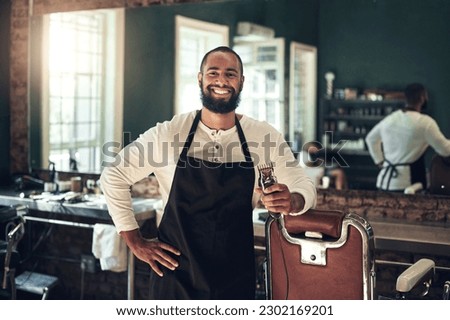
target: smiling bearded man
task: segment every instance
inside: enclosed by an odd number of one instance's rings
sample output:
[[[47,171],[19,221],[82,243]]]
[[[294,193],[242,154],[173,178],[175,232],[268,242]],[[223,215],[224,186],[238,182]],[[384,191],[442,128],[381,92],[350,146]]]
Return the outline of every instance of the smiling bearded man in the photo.
[[[244,78],[242,74],[242,67],[237,69],[233,68],[227,69],[224,74],[219,74],[217,66],[213,65],[207,65],[207,61],[208,55],[206,55],[201,64],[201,69],[199,77],[200,95],[203,106],[207,109],[215,113],[225,114],[234,111],[240,103],[240,96],[243,86]],[[234,56],[239,66],[243,66],[239,56]],[[223,58],[219,58],[220,61]]]
[[[295,158],[282,134],[265,121],[260,121],[235,112],[244,83],[243,67],[240,57],[229,47],[217,47],[204,55],[197,78],[203,104],[202,109],[178,115],[149,129],[118,154],[119,161],[113,166],[105,166],[101,178],[101,183],[112,219],[119,233],[135,256],[150,265],[149,298],[154,300],[205,299],[224,300],[255,299],[256,279],[253,222],[253,209],[260,200],[269,211],[285,214],[301,214],[316,204],[316,188],[300,166],[286,165],[295,162]],[[152,173],[157,179],[160,187],[164,208],[157,232],[157,238],[147,239],[142,237],[131,203],[130,186]],[[258,159],[264,159],[276,169],[275,173],[282,183],[277,183],[266,189],[264,195],[258,186],[257,171]],[[154,156],[168,158],[165,165],[156,165],[151,161],[142,161]],[[175,152],[163,151],[169,142]],[[179,149],[179,137],[186,140]]]

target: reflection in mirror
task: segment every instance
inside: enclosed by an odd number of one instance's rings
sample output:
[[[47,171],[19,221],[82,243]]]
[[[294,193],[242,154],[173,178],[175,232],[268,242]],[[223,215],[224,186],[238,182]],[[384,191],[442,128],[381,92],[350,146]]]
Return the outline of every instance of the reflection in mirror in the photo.
[[[41,154],[40,165],[36,163],[37,167],[44,167],[54,164],[57,171],[75,171],[97,173],[101,171],[102,147],[106,142],[121,141],[122,123],[123,60],[123,40],[124,16],[123,9],[113,10],[98,10],[50,14],[43,17],[42,34],[41,95],[40,99],[41,119],[40,134]]]
[[[335,89],[348,87],[394,89],[402,88],[405,81],[409,81],[421,75],[427,75],[427,83],[431,89],[430,114],[437,119],[447,137],[449,126],[443,121],[448,98],[445,92],[448,82],[441,72],[430,72],[430,70],[448,70],[448,60],[444,53],[448,51],[448,41],[440,41],[442,51],[427,45],[430,38],[444,39],[447,35],[442,27],[448,20],[441,8],[420,2],[420,6],[411,6],[412,14],[404,19],[397,19],[404,11],[404,1],[365,2],[346,4],[331,1],[319,6],[318,1],[232,0],[226,1],[198,1],[194,4],[179,3],[172,5],[153,5],[147,8],[135,7],[126,9],[127,59],[125,63],[125,89],[126,113],[123,121],[119,121],[121,108],[113,112],[102,112],[107,115],[116,114],[114,119],[121,127],[96,136],[96,140],[102,144],[114,131],[120,134],[124,130],[133,135],[144,131],[150,124],[168,119],[174,112],[174,103],[180,111],[179,94],[173,92],[181,90],[190,95],[186,101],[198,101],[198,86],[195,81],[187,83],[184,89],[174,77],[185,77],[184,69],[175,63],[179,50],[174,48],[172,36],[175,32],[175,16],[180,15],[205,22],[223,25],[229,27],[229,39],[236,41],[232,45],[240,43],[239,23],[245,21],[273,29],[272,38],[284,38],[285,57],[290,61],[282,61],[285,68],[284,76],[279,77],[271,71],[259,75],[269,78],[268,89],[273,89],[274,80],[284,81],[286,99],[280,102],[267,99],[266,110],[271,111],[274,104],[284,103],[284,123],[278,122],[292,143],[293,149],[298,151],[313,136],[320,141],[327,127],[327,121],[323,119],[326,104],[322,99],[326,88],[325,73],[332,71],[337,76],[334,80]],[[42,90],[42,49],[34,50],[37,42],[41,43],[41,33],[32,22],[43,16],[33,15],[31,19],[30,92],[30,164],[32,169],[48,168],[51,147],[50,138],[63,139],[64,135],[72,138],[69,142],[75,144],[74,134],[58,130],[50,131],[49,104],[44,115],[41,109],[45,105]],[[377,168],[367,154],[351,150],[344,159],[348,164],[349,189],[374,189]],[[89,165],[82,155],[88,153],[79,146],[67,146],[60,140],[60,147],[64,152],[56,152],[57,170],[70,169],[70,158],[78,157],[75,164],[80,172],[99,170]],[[287,51],[293,42],[311,45],[304,50]],[[120,90],[123,86],[117,85],[119,96],[109,98],[116,106],[121,106]],[[317,81],[312,88],[303,89],[291,87],[299,84],[312,84],[311,78]],[[245,92],[251,94],[250,75],[246,75]],[[116,71],[117,77],[107,76],[110,81],[122,81],[121,71]],[[349,7],[359,13],[355,19],[348,19]],[[363,129],[359,123],[353,130],[360,135]],[[392,52],[392,59],[385,59],[382,52]],[[276,112],[267,115],[272,117],[271,123],[278,121]],[[196,71],[198,63],[191,63],[189,72]],[[104,125],[112,126],[112,121],[102,120]],[[394,48],[390,44],[401,39],[400,43]],[[48,140],[46,151],[40,147]],[[320,45],[319,56],[314,45]],[[59,121],[68,121],[64,114]],[[304,65],[310,63],[311,68],[305,69]],[[102,160],[96,159],[94,163],[99,165]],[[121,141],[121,137],[115,137],[113,141]],[[256,84],[259,74],[255,71]],[[185,81],[191,81],[192,77],[188,76]],[[405,52],[410,58],[404,60]],[[123,31],[117,26],[118,34]],[[304,97],[305,92],[311,99]],[[61,41],[59,47],[65,46]],[[68,61],[67,66],[74,64]]]

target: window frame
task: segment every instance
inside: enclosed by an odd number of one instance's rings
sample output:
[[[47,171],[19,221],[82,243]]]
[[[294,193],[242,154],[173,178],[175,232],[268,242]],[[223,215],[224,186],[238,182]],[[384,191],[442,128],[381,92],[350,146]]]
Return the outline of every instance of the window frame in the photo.
[[[101,165],[104,157],[102,149],[106,142],[122,142],[123,118],[123,82],[124,48],[124,22],[125,17],[124,8],[116,9],[54,13],[67,15],[72,14],[102,14],[104,18],[104,30],[102,44],[104,53],[102,66],[102,79],[100,85],[100,100],[99,121],[94,138],[84,141],[79,141],[72,144],[75,151],[86,147],[91,148],[89,159],[82,159],[82,166],[78,171],[97,173],[101,172]],[[41,102],[41,164],[45,166],[50,160],[51,150],[65,150],[70,149],[70,144],[62,143],[59,148],[52,148],[50,141],[50,74],[49,70],[50,21],[52,13],[43,17],[42,71],[41,76],[42,89]],[[70,171],[70,163],[61,162],[56,168],[60,171]],[[79,70],[74,70],[73,75],[79,74]],[[73,125],[76,126],[78,122],[76,120]],[[73,98],[78,99],[75,93]],[[59,123],[64,126],[64,121]]]
[[[294,152],[300,151],[303,145],[308,142],[317,140],[316,132],[317,128],[317,47],[293,41],[290,45],[289,94],[289,138]],[[295,70],[299,59],[303,59],[305,70]],[[301,123],[299,131],[296,131],[299,123]],[[303,102],[302,97],[299,95],[303,95]]]

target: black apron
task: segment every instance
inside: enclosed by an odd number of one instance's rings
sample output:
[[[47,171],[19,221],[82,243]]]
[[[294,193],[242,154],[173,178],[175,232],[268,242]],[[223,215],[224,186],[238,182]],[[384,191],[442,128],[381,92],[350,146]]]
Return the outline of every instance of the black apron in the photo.
[[[150,299],[224,299],[228,300],[247,299],[255,299],[255,282],[256,284],[252,211],[252,199],[255,177],[254,168],[243,132],[237,118],[235,123],[245,158],[244,162],[218,163],[202,160],[187,156],[192,141],[202,113],[198,112],[193,123],[178,162],[165,211],[158,229],[158,237],[160,241],[167,243],[179,249],[181,253],[180,257],[174,256],[180,266],[173,271],[161,266],[164,276],[160,277],[152,271],[150,277]]]
[[[423,188],[427,188],[426,170],[425,163],[425,153],[415,161],[411,163],[403,163],[393,164],[389,161],[385,159],[385,161],[387,164],[385,171],[382,177],[380,185],[380,189],[384,190],[395,191],[402,191],[404,190],[389,190],[389,186],[392,178],[397,178],[398,174],[397,167],[402,166],[409,166],[410,170],[410,185],[415,184],[413,183],[422,182]],[[383,182],[387,176],[387,183],[386,187],[383,187]]]

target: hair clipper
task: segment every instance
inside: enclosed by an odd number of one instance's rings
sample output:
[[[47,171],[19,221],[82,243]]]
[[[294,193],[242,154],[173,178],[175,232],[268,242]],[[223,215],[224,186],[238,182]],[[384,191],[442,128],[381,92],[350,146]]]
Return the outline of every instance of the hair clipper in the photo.
[[[257,167],[259,171],[259,177],[258,184],[262,189],[264,193],[265,189],[277,183],[277,179],[275,175],[274,174],[273,163],[271,162],[268,164],[264,164]],[[280,213],[270,212],[269,210],[269,214],[275,219],[277,219],[280,217]]]

